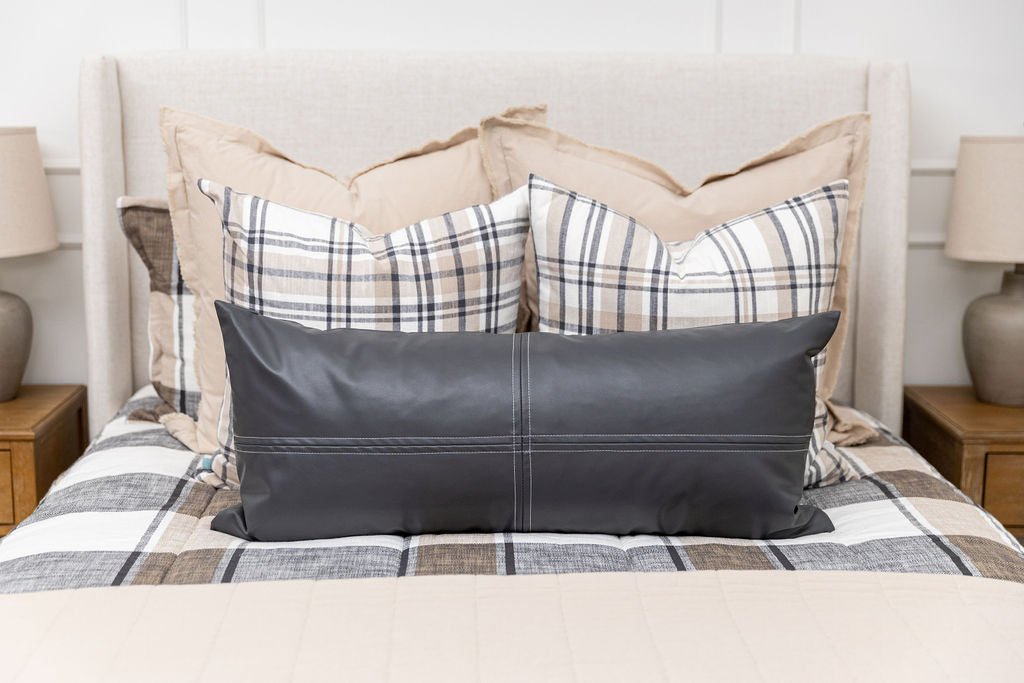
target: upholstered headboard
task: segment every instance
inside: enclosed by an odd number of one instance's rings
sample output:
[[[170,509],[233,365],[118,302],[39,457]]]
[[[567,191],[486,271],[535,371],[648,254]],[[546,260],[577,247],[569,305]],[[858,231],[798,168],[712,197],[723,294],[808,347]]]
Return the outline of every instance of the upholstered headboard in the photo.
[[[550,124],[588,142],[628,151],[655,161],[689,184],[714,171],[727,170],[818,123],[849,112],[867,110],[872,114],[873,136],[859,250],[854,268],[854,309],[837,396],[897,427],[900,420],[905,307],[906,218],[908,181],[909,91],[905,64],[804,56],[697,56],[666,54],[413,53],[320,51],[262,52],[163,52],[86,58],[81,68],[80,113],[85,295],[89,373],[89,409],[93,432],[114,414],[131,392],[148,381],[147,275],[119,230],[114,208],[118,195],[165,196],[165,159],[158,132],[159,106],[168,105],[251,127],[303,162],[343,174],[454,131],[510,105],[548,103]]]

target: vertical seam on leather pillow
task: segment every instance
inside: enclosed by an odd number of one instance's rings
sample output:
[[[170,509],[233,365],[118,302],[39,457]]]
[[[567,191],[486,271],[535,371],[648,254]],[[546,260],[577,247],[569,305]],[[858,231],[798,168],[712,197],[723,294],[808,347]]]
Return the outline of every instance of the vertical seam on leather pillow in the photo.
[[[527,399],[528,417],[527,429],[528,441],[527,447],[529,474],[529,481],[528,496],[529,500],[528,531],[532,531],[533,493],[532,458],[532,405],[530,348],[532,336],[527,333],[526,342]]]
[[[513,515],[512,526],[514,531],[516,525],[518,492],[516,460],[518,456],[516,449],[516,397],[515,348],[516,334],[511,335],[512,342],[511,347],[511,376],[510,380],[512,400],[512,453],[513,475]]]

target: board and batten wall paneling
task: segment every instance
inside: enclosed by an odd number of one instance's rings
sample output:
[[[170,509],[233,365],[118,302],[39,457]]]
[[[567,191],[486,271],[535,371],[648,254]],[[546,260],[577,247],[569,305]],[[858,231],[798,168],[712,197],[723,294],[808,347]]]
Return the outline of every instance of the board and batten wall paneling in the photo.
[[[720,4],[720,51],[727,53],[766,54],[787,54],[796,51],[799,32],[797,21],[799,0],[723,0]]]
[[[506,4],[482,3],[477,0],[434,0],[425,3],[408,0],[386,0],[341,3],[328,0],[265,0],[266,48],[339,48],[461,50],[622,51],[663,51],[714,52],[716,0],[634,0],[626,3],[603,0],[517,0]]]
[[[56,251],[0,261],[0,289],[15,292],[27,302],[33,314],[33,334],[31,354],[24,381],[31,383],[86,383],[86,361],[84,307],[82,291],[82,269],[81,250],[61,248]]]
[[[1024,52],[1020,35],[1024,24],[1024,3],[1019,0],[937,0],[921,1],[861,0],[853,4],[845,0],[808,0],[801,3],[802,26],[801,35],[802,51],[810,54],[861,55],[908,60],[912,89],[911,159],[925,166],[954,165],[961,133],[1020,133],[1024,114]]]
[[[21,295],[32,308],[34,321],[32,352],[25,378],[27,382],[86,382],[85,332],[82,287],[80,206],[81,198],[78,155],[77,90],[79,60],[84,54],[113,51],[176,48],[182,43],[181,0],[92,0],[88,2],[49,0],[37,2],[0,2],[0,125],[36,125],[55,211],[61,248],[54,252],[15,259],[0,260],[0,287]]]
[[[0,103],[0,125],[33,125],[38,128],[43,159],[58,166],[77,165],[78,151],[77,103],[78,64],[83,55],[100,52],[176,48],[181,44],[181,0],[92,0],[85,2],[70,0],[45,0],[37,2],[17,2],[4,0],[0,17],[0,83],[3,87]]]
[[[185,0],[182,5],[184,16],[182,21],[185,28],[182,34],[184,41],[183,48],[192,49],[256,49],[264,46],[264,33],[262,0]]]
[[[39,382],[85,381],[84,326],[81,297],[80,206],[76,110],[78,59],[88,53],[151,49],[373,48],[394,49],[598,50],[824,54],[901,59],[909,61],[913,95],[906,381],[913,383],[964,383],[968,380],[959,337],[961,315],[969,300],[997,288],[1002,266],[949,261],[941,251],[960,134],[1024,134],[1024,59],[1018,32],[1024,24],[1024,3],[1017,0],[933,0],[925,2],[818,0],[640,0],[630,3],[576,0],[524,0],[514,5],[491,6],[471,0],[384,0],[368,3],[341,3],[330,0],[99,0],[50,0],[36,3],[3,2],[4,21],[0,23],[0,125],[37,125],[58,221],[62,249],[50,254],[0,261],[0,286],[26,297],[35,312],[36,332],[27,380]]]
[[[967,372],[960,341],[963,312],[971,301],[979,296],[998,290],[1003,266],[989,263],[976,263],[947,259],[940,244],[912,248],[908,253],[908,302],[907,311],[908,333],[904,372],[905,382],[909,384],[968,384],[970,380]]]
[[[960,327],[964,309],[972,299],[998,289],[1003,267],[992,264],[973,264],[947,260],[942,251],[959,138],[963,134],[1024,134],[1024,46],[1020,37],[1024,19],[1024,3],[1017,0],[932,0],[925,2],[866,0],[853,4],[840,0],[807,0],[800,3],[800,51],[810,54],[859,55],[908,60],[912,90],[911,178],[909,219],[910,247],[908,262],[908,319],[905,374],[906,383],[969,383],[969,378],[963,358]]]

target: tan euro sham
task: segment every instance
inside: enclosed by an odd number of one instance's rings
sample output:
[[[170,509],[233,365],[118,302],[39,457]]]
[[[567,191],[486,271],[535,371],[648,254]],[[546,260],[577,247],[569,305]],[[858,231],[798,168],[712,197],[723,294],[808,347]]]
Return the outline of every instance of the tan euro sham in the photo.
[[[205,177],[272,201],[357,222],[378,233],[389,232],[424,219],[478,204],[486,204],[494,198],[482,161],[477,127],[466,128],[444,141],[435,141],[343,179],[295,161],[251,130],[165,107],[161,113],[161,135],[168,158],[167,179],[169,205],[183,279],[195,296],[196,324],[196,370],[200,392],[195,444],[202,453],[213,453],[217,447],[217,426],[225,385],[224,352],[213,302],[224,297],[220,219],[212,202],[199,191],[197,180]],[[501,120],[545,121],[546,106],[510,108],[500,116]]]
[[[623,152],[592,146],[540,123],[497,117],[482,122],[481,137],[484,161],[494,194],[498,196],[526,183],[531,173],[590,197],[638,220],[667,242],[692,239],[700,232],[729,220],[773,205],[839,179],[849,179],[849,203],[846,228],[832,306],[844,314],[830,344],[822,384],[822,398],[829,399],[836,385],[848,319],[849,269],[857,238],[865,181],[870,130],[869,113],[854,113],[823,124],[728,172],[710,175],[693,188],[687,188],[655,164]],[[537,275],[532,242],[527,243],[519,329],[537,330],[538,302]],[[665,132],[684,135],[687,131]]]

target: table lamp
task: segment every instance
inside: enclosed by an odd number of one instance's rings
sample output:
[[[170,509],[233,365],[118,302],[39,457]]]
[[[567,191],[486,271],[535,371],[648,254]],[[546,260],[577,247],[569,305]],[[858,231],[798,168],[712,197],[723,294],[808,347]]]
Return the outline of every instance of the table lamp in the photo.
[[[1024,406],[1024,137],[965,137],[961,139],[945,252],[947,256],[961,260],[996,262],[1015,264],[1014,269],[1004,273],[1000,293],[981,296],[968,306],[963,321],[963,344],[967,364],[977,397],[980,401],[1011,406]]]
[[[58,247],[54,217],[35,129],[30,127],[0,128],[0,259],[18,257],[52,250]],[[30,310],[24,300],[12,293],[0,290],[0,402],[14,398],[18,391],[29,356],[32,334],[32,322]]]

